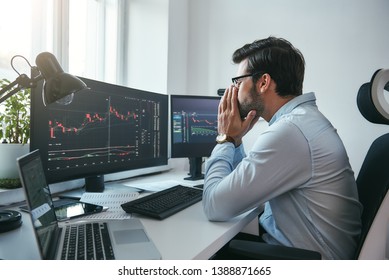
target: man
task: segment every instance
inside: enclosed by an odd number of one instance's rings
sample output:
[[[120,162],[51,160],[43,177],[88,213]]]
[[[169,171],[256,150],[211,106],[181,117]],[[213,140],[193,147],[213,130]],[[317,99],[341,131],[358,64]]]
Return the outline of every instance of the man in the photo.
[[[206,163],[203,202],[204,211],[210,221],[225,221],[246,211],[264,204],[264,211],[259,220],[261,226],[265,232],[262,236],[264,242],[319,251],[324,259],[348,259],[353,258],[361,228],[360,218],[362,207],[359,202],[355,180],[344,146],[333,126],[318,110],[314,93],[302,94],[305,62],[302,54],[285,39],[271,37],[245,45],[234,52],[233,57],[234,63],[238,64],[238,77],[232,79],[233,83],[225,92],[220,102],[218,116],[218,143]],[[259,135],[247,157],[241,139],[253,126],[260,116],[269,123],[268,129]]]

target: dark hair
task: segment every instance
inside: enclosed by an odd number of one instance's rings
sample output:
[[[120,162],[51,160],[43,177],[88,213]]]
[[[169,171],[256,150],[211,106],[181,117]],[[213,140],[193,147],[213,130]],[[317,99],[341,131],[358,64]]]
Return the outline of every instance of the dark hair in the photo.
[[[297,95],[301,95],[302,91],[305,67],[305,61],[301,52],[297,49],[288,41],[281,38],[270,37],[262,40],[257,40],[238,49],[233,54],[232,59],[234,63],[239,63],[247,58],[248,60],[248,64],[247,69],[248,73],[263,72],[268,73],[275,82],[276,84],[276,91],[280,96]],[[254,76],[253,78],[254,84],[259,77]]]

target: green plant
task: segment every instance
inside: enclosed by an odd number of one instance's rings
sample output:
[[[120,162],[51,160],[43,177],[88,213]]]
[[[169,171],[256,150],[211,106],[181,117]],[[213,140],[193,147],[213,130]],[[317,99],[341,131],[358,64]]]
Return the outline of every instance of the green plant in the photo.
[[[30,89],[21,89],[18,93],[8,98],[5,102],[0,105],[5,107],[0,109],[0,127],[3,127],[0,130],[0,137],[3,142],[12,143],[19,143],[24,144],[28,142],[30,135]],[[2,88],[11,83],[6,79],[0,79],[0,87]]]
[[[11,189],[20,188],[21,186],[21,184],[20,179],[16,178],[14,179],[1,179],[0,177],[0,189]]]

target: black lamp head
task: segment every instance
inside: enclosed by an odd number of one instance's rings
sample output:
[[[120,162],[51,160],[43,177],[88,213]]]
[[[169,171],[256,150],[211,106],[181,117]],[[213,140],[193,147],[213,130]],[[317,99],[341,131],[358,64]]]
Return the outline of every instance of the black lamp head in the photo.
[[[57,60],[54,55],[48,52],[44,52],[39,54],[36,58],[36,64],[40,71],[42,76],[45,81],[43,91],[43,99],[45,104],[50,104],[57,101],[63,100],[67,103],[71,102],[73,95],[77,92],[84,89],[88,88],[84,82],[78,78],[72,75],[65,73]]]

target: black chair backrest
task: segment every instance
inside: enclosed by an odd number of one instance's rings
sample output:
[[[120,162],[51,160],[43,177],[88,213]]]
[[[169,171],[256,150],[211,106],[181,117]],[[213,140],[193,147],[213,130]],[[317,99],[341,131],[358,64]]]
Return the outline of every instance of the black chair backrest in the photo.
[[[381,136],[373,142],[365,158],[360,171],[356,180],[358,189],[359,199],[364,208],[362,214],[362,230],[359,245],[356,252],[356,259],[359,254],[375,216],[386,194],[389,187],[389,133]]]
[[[389,69],[378,69],[373,75],[370,82],[363,84],[360,88],[357,95],[357,105],[360,112],[367,120],[373,123],[382,124],[389,124],[389,113],[387,109],[389,105],[386,100],[384,96],[384,91],[389,91]]]
[[[359,199],[364,208],[362,214],[362,228],[361,235],[357,250],[355,255],[357,259],[362,248],[365,240],[379,208],[389,188],[389,132],[376,139],[371,145],[367,153],[356,180],[358,189]],[[387,110],[389,104],[384,104],[386,99],[382,97],[389,88],[389,69],[380,69],[375,72],[372,77],[370,82],[362,85],[358,91],[357,100],[358,107],[362,115],[370,122],[380,124],[389,124],[389,113]]]

